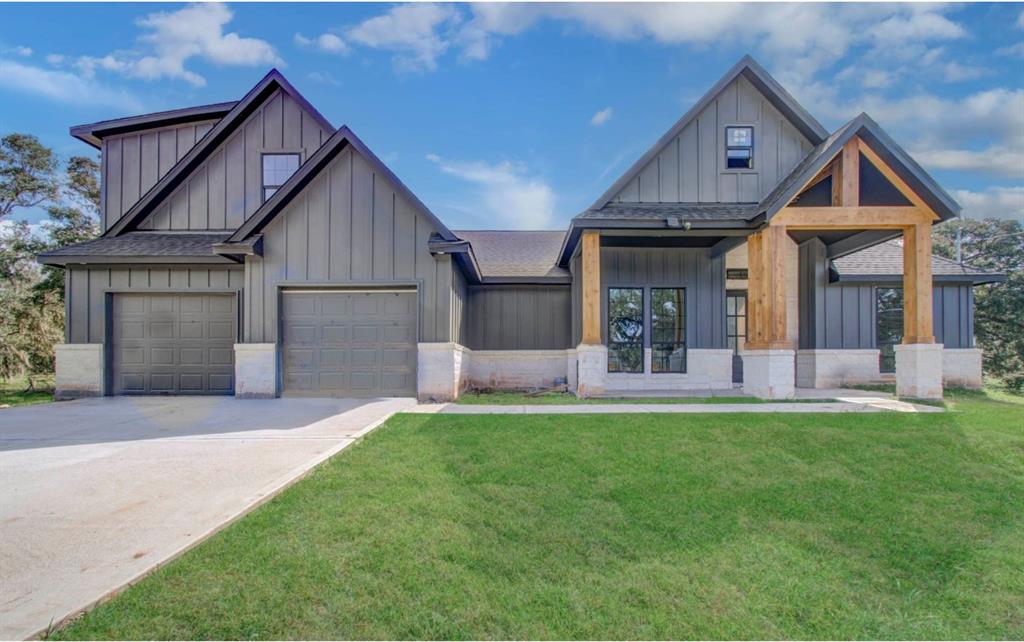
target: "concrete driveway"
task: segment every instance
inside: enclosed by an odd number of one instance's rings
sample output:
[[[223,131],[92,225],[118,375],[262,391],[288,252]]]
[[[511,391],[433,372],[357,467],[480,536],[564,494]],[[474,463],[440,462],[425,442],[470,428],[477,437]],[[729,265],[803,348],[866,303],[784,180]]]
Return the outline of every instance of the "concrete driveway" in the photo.
[[[76,401],[0,410],[0,639],[24,638],[35,634],[123,586],[235,518],[399,411],[415,407],[413,399],[346,400],[332,399],[237,400],[231,397],[119,397]]]

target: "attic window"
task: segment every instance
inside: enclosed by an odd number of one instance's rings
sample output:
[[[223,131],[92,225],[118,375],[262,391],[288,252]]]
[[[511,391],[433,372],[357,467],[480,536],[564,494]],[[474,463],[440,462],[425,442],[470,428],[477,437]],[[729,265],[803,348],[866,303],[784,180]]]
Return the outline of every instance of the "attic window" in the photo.
[[[753,167],[753,127],[747,126],[731,126],[726,128],[726,167],[730,169],[748,169]]]
[[[292,153],[288,154],[262,154],[262,190],[264,202],[269,199],[291,176],[299,168],[299,154]]]

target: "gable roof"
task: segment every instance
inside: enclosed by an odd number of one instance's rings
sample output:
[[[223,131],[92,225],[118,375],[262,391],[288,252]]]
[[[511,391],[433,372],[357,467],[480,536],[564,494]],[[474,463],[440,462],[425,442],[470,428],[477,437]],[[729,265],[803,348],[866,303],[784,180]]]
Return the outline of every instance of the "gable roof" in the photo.
[[[872,119],[866,113],[862,113],[839,128],[825,140],[814,147],[807,155],[760,203],[760,209],[768,220],[792,200],[807,182],[817,175],[842,149],[845,144],[856,136],[861,138],[902,179],[944,220],[958,216],[961,209],[954,199],[922,168]]]
[[[471,245],[484,283],[538,281],[569,282],[570,272],[564,268],[556,266],[558,255],[565,233],[559,230],[531,231],[505,230],[460,230],[455,233]]]
[[[103,236],[117,236],[131,229],[153,211],[217,149],[263,102],[279,89],[287,93],[305,109],[309,111],[325,130],[332,131],[333,127],[276,69],[272,70],[222,117],[220,121],[116,222],[107,229]]]
[[[903,261],[903,248],[899,240],[890,240],[832,260],[829,280],[843,282],[890,281],[902,281],[904,272]],[[933,280],[941,282],[946,281],[968,282],[978,284],[1005,281],[1005,275],[988,272],[966,265],[962,265],[943,257],[932,255]]]
[[[416,210],[430,221],[441,238],[447,241],[455,241],[460,240],[419,199],[347,126],[342,126],[311,156],[292,174],[290,178],[245,221],[224,243],[229,244],[242,243],[265,228],[293,199],[310,182],[344,149],[350,146],[366,160],[372,168],[395,186],[396,190],[406,198]]]
[[[694,119],[731,83],[742,75],[754,85],[814,146],[827,138],[828,131],[808,112],[757,62],[749,55],[745,55],[653,145],[614,183],[593,204],[589,209],[599,209],[606,204],[622,189],[639,174],[654,157]]]
[[[192,122],[223,118],[238,102],[230,101],[220,103],[176,109],[90,123],[71,127],[69,131],[72,136],[98,149],[102,147],[102,138],[140,130],[151,129]]]

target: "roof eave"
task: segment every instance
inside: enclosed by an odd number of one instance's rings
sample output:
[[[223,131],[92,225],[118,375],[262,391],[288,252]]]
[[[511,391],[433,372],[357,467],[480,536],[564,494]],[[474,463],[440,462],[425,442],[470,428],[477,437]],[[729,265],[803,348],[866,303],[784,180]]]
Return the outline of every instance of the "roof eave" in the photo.
[[[106,137],[141,130],[174,125],[204,120],[219,119],[225,115],[236,105],[237,101],[219,103],[164,111],[74,126],[69,129],[70,135],[98,149],[102,147],[102,139]]]
[[[230,257],[218,255],[178,255],[170,256],[148,255],[53,255],[41,254],[36,257],[37,262],[43,265],[58,267],[65,267],[78,264],[88,265],[97,264],[229,264],[240,262]]]

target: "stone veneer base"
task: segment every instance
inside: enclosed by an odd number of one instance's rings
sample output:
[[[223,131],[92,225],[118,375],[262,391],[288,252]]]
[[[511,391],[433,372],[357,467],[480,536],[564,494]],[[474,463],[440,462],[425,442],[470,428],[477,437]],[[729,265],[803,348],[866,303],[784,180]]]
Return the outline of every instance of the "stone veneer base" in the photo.
[[[235,363],[235,396],[244,399],[261,399],[274,398],[278,396],[278,353],[276,343],[235,343],[234,347]]]
[[[54,398],[60,400],[102,396],[105,394],[105,381],[104,344],[58,344],[54,345],[55,357],[55,387]]]
[[[894,346],[896,361],[896,395],[902,397],[925,399],[943,399],[943,344],[902,344]]]
[[[802,388],[830,388],[878,382],[881,378],[879,367],[879,349],[802,349],[796,351],[796,386]]]
[[[982,360],[982,350],[976,348],[960,349],[945,348],[942,353],[942,368],[944,385],[954,387],[961,387],[975,389],[980,389],[983,383]]]
[[[744,381],[743,388],[745,393],[764,399],[789,399],[795,397],[795,351],[791,349],[769,349],[767,350],[750,350],[742,352]]]

